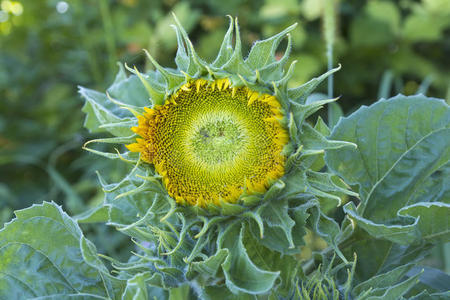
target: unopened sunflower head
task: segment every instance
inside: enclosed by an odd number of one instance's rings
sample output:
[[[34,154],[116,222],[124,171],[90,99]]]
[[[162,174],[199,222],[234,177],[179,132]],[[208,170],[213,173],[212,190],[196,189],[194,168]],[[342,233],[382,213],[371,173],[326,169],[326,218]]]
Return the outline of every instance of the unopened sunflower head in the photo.
[[[135,142],[126,146],[131,152],[139,152],[143,161],[154,166],[168,193],[178,204],[205,207],[212,205],[219,206],[223,203],[237,203],[242,195],[263,195],[274,182],[285,174],[286,153],[285,149],[290,140],[287,125],[286,110],[288,106],[279,89],[286,90],[287,78],[283,78],[283,67],[286,62],[290,49],[290,36],[286,53],[281,60],[275,59],[275,54],[280,42],[296,25],[291,26],[281,33],[268,40],[256,43],[246,60],[242,58],[238,24],[231,19],[229,30],[225,37],[217,59],[211,64],[205,62],[198,57],[185,31],[175,18],[179,48],[175,60],[178,67],[176,71],[164,69],[146,52],[163,80],[159,82],[150,82],[149,77],[132,70],[141,78],[149,93],[153,105],[145,108],[143,113],[137,116],[138,126],[131,128],[139,136]],[[235,28],[236,42],[233,49],[232,36]]]
[[[242,55],[238,22],[230,17],[230,25],[214,62],[208,64],[198,56],[184,29],[175,17],[178,50],[175,59],[177,69],[162,68],[148,52],[144,51],[156,70],[144,73],[126,66],[140,81],[147,93],[147,105],[137,105],[116,100],[109,96],[109,100],[133,112],[138,122],[130,126],[131,121],[125,121],[135,135],[132,142],[125,144],[129,151],[140,155],[141,165],[156,172],[150,175],[152,183],[158,179],[167,194],[179,205],[213,210],[231,204],[248,206],[269,198],[268,191],[279,180],[279,187],[289,181],[288,173],[300,163],[302,154],[313,155],[324,149],[307,150],[300,139],[304,119],[316,111],[324,104],[332,100],[319,101],[312,104],[306,104],[306,98],[319,83],[337,68],[297,88],[288,88],[288,82],[293,74],[295,60],[285,72],[285,68],[291,49],[291,38],[289,32],[296,28],[296,23],[268,39],[255,42],[246,59]],[[281,41],[287,37],[287,44],[284,53],[278,51]],[[119,123],[123,125],[123,121],[112,124],[102,124],[106,128],[117,129]],[[118,89],[125,89],[125,81],[129,82],[131,78],[117,82]],[[123,135],[113,141],[124,141]]]
[[[126,272],[136,274],[151,261],[155,265],[149,269],[161,286],[179,286],[194,278],[206,286],[224,282],[226,293],[251,295],[266,294],[275,287],[286,297],[291,294],[296,281],[288,277],[296,273],[296,261],[292,256],[300,253],[306,226],[313,231],[322,221],[325,228],[334,228],[320,211],[339,205],[343,194],[352,194],[335,175],[324,172],[324,149],[337,149],[349,143],[328,140],[329,129],[321,119],[311,123],[305,120],[327,103],[335,100],[309,101],[308,96],[320,82],[339,68],[334,69],[297,87],[291,88],[288,83],[292,76],[295,62],[285,70],[291,48],[290,32],[295,25],[268,39],[255,42],[246,58],[242,57],[238,23],[232,18],[216,59],[210,64],[199,58],[185,31],[175,18],[178,49],[175,59],[177,69],[163,68],[146,52],[155,69],[144,73],[126,66],[133,75],[128,76],[123,66],[106,94],[80,87],[80,92],[85,99],[86,127],[92,131],[106,131],[116,137],[96,139],[87,143],[84,149],[109,158],[130,162],[135,166],[117,183],[109,184],[99,177],[106,195],[101,212],[107,211],[107,221],[135,239],[147,243],[138,246],[141,250],[136,268],[126,267]],[[115,153],[87,147],[90,142],[108,143],[126,145],[127,151]],[[283,270],[270,269],[272,259],[283,261]],[[332,246],[335,239],[325,234],[325,241]],[[283,38],[287,40],[285,49],[278,49]],[[98,221],[98,213],[87,216]]]

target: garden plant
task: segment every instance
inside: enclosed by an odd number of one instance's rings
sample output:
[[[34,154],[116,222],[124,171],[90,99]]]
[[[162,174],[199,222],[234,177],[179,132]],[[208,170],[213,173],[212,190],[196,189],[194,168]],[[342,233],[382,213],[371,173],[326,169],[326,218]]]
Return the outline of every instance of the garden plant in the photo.
[[[72,217],[54,202],[48,201],[15,211],[15,217],[0,230],[0,299],[359,299],[450,299],[450,275],[421,263],[435,245],[450,242],[450,109],[445,100],[419,95],[400,95],[380,99],[369,106],[362,106],[344,118],[334,96],[332,76],[342,68],[331,64],[333,37],[327,36],[330,68],[327,72],[298,86],[292,86],[291,81],[296,68],[303,68],[301,59],[288,64],[292,48],[294,24],[268,38],[254,42],[248,54],[244,55],[238,19],[229,16],[229,25],[215,59],[208,61],[200,57],[182,25],[174,14],[173,20],[177,41],[176,68],[164,67],[145,49],[145,55],[154,68],[147,71],[119,62],[114,81],[104,92],[80,86],[79,93],[84,101],[85,126],[95,138],[85,143],[83,149],[99,159],[129,168],[118,182],[109,182],[101,171],[96,174],[105,196],[102,202]],[[126,260],[101,253],[83,232],[82,225],[102,223],[126,236],[131,255]],[[328,97],[314,92],[318,85],[329,80]],[[322,245],[309,255],[304,254],[313,242]],[[328,111],[326,123],[320,112],[324,107]],[[330,27],[333,20],[325,19],[325,27]]]

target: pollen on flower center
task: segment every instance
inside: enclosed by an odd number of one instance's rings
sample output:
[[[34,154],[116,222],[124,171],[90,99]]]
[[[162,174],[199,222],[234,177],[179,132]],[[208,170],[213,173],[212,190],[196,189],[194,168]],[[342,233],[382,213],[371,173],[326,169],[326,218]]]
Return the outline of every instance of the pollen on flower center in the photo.
[[[199,79],[185,84],[174,94],[167,98],[164,105],[146,109],[145,113],[138,117],[138,126],[131,129],[143,138],[138,138],[136,143],[127,146],[131,151],[140,152],[143,160],[154,165],[157,172],[162,176],[163,182],[170,196],[179,203],[205,207],[211,204],[220,205],[222,201],[234,203],[245,190],[249,193],[264,193],[272,182],[284,174],[285,157],[282,153],[283,147],[287,144],[289,136],[280,122],[283,116],[279,102],[273,95],[256,93],[245,87],[231,87],[230,81],[226,79],[211,81]]]

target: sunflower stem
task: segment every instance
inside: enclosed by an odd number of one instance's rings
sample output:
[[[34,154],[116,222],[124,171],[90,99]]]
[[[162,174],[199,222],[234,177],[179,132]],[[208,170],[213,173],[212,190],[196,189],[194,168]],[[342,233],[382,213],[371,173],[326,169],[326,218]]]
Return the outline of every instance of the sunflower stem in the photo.
[[[324,28],[324,35],[326,43],[326,47],[327,67],[329,72],[333,67],[333,48],[335,40],[335,0],[324,0],[323,20]],[[328,98],[333,98],[333,73],[328,78]]]
[[[337,4],[337,0],[323,0],[323,17],[324,35],[326,46],[327,67],[329,72],[333,67],[333,49],[335,40],[336,26],[336,13],[335,9]],[[329,127],[333,127],[337,121],[337,116],[341,114],[341,110],[337,103],[329,103],[328,106],[328,123]],[[328,98],[333,98],[334,80],[334,75],[330,74],[328,78]]]

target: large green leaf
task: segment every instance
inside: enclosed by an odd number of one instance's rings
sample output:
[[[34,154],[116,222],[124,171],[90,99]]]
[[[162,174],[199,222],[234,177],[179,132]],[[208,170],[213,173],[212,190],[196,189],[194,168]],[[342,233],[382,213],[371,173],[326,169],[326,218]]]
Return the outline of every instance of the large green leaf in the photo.
[[[340,120],[331,134],[330,138],[355,143],[358,148],[327,149],[325,158],[327,165],[349,184],[358,185],[362,203],[357,208],[351,203],[345,206],[345,211],[356,227],[351,240],[346,242],[344,247],[350,247],[343,252],[348,256],[356,252],[358,256],[358,265],[356,271],[356,280],[366,280],[372,276],[384,273],[406,262],[420,259],[428,248],[423,242],[436,242],[447,238],[448,228],[445,215],[446,205],[435,201],[445,201],[448,193],[445,185],[450,155],[450,110],[445,102],[419,95],[410,97],[402,96],[380,101],[369,107],[363,107],[348,117]]]
[[[428,178],[442,166],[449,163],[450,157],[450,128],[445,128],[433,132],[423,138],[408,150],[373,188],[367,199],[364,215],[375,221],[381,221],[389,220],[396,217],[398,210],[406,205],[411,204],[415,191],[421,187]],[[431,199],[437,201],[441,199]],[[421,199],[414,198],[416,201]]]
[[[348,184],[358,184],[360,188],[360,194],[366,207],[366,216],[370,216],[375,220],[383,220],[395,217],[398,210],[414,198],[414,192],[420,188],[432,174],[447,164],[450,157],[450,139],[449,141],[450,111],[449,107],[444,101],[425,97],[421,95],[407,97],[402,95],[386,100],[382,100],[369,107],[363,107],[348,117],[340,120],[331,134],[332,139],[341,140],[354,143],[358,146],[356,149],[344,148],[338,150],[330,149],[326,151],[326,161],[328,166],[342,177]],[[443,181],[446,176],[440,176],[438,180]],[[434,202],[440,199],[429,199]]]
[[[110,276],[108,271],[99,259],[94,245],[84,238],[82,233],[76,222],[67,215],[56,204],[45,202],[41,205],[36,205],[16,212],[17,218],[6,225],[0,232],[0,299],[24,299],[30,297],[46,297],[62,299],[68,298],[91,299],[115,299],[122,288],[122,282]]]

